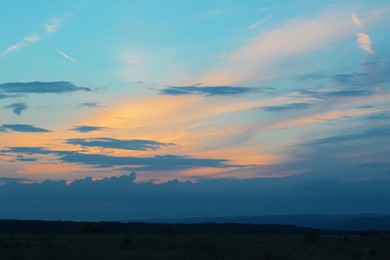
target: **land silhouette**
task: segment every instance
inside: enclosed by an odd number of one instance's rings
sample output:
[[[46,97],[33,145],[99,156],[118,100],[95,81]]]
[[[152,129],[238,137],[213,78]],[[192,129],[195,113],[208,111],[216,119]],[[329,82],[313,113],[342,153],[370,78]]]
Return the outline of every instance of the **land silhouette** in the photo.
[[[143,222],[85,222],[63,221],[19,220],[0,220],[0,259],[385,259],[390,259],[390,229],[366,229],[362,226],[359,230],[337,229],[323,229],[282,224],[259,224],[237,223],[250,220],[260,222],[272,217],[266,217],[213,219],[224,223],[200,222],[208,218],[185,220],[192,223],[176,223],[172,220],[159,223]],[[297,222],[299,218],[313,221],[321,219],[341,219],[338,223],[354,223],[359,222],[369,223],[365,219],[375,220],[385,219],[389,220],[388,216],[381,216],[369,214],[362,215],[349,215],[349,221],[341,216],[301,215],[279,216],[279,221],[290,218]],[[236,223],[227,223],[228,219]]]

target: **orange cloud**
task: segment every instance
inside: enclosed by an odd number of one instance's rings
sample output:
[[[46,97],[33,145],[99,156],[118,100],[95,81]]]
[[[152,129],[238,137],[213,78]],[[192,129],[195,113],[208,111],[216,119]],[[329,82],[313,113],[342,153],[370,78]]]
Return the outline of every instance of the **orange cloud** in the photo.
[[[362,49],[368,53],[374,55],[374,52],[371,45],[371,41],[370,36],[364,33],[358,32],[357,34],[356,32],[357,38],[357,42],[360,48]]]

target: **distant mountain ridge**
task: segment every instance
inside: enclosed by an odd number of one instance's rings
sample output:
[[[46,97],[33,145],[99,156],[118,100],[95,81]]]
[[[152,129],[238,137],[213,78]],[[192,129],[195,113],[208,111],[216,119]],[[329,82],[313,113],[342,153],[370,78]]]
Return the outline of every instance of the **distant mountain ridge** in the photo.
[[[292,225],[303,227],[315,228],[333,230],[352,230],[356,231],[361,230],[390,230],[390,215],[386,215],[367,213],[362,214],[346,215],[332,215],[310,214],[275,215],[261,216],[254,216],[222,217],[185,218],[177,219],[156,219],[142,220],[143,222],[154,223],[171,223],[169,224],[177,223],[188,224],[211,223],[220,223],[218,224],[226,223],[249,224],[269,224]],[[123,221],[126,222],[141,221],[139,220],[133,220],[131,221]]]

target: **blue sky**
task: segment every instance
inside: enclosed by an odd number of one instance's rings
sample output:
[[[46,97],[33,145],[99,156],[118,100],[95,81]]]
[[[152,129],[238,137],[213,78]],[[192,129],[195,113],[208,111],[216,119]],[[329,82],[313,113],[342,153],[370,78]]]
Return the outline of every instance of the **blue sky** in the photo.
[[[390,195],[384,184],[390,184],[390,99],[389,84],[390,4],[386,1],[117,1],[30,1],[17,0],[0,2],[2,31],[0,41],[0,194],[19,193],[17,200],[23,205],[39,199],[28,194],[36,189],[54,197],[52,185],[61,185],[63,212],[78,196],[85,197],[84,204],[98,207],[110,200],[113,212],[130,215],[113,191],[117,185],[129,185],[130,194],[149,194],[148,199],[138,201],[136,218],[159,217],[156,194],[166,193],[173,206],[169,217],[191,217],[195,214],[182,214],[185,203],[179,202],[164,188],[173,185],[183,197],[205,206],[198,215],[218,216],[212,202],[219,204],[235,198],[226,194],[224,189],[238,188],[236,211],[221,207],[219,215],[313,213],[354,213],[365,212],[390,213]],[[0,206],[10,214],[5,217],[28,217],[32,209],[10,211],[13,200],[3,200]],[[107,190],[107,194],[99,193],[98,202],[88,201],[92,186]],[[78,181],[86,193],[75,192],[72,185]],[[314,198],[330,207],[318,208],[310,201]],[[340,199],[336,203],[334,195],[326,192],[327,188],[337,190]],[[87,214],[69,214],[70,219],[90,218]],[[269,202],[252,204],[263,196],[269,197]],[[361,206],[352,202],[358,198],[368,198]],[[47,207],[51,202],[45,201],[35,207]],[[304,187],[304,195],[297,193],[297,187]],[[192,185],[191,194],[185,193],[187,185]],[[371,188],[376,183],[383,184],[375,191]],[[259,193],[255,187],[268,187]],[[46,218],[60,218],[50,213]],[[206,192],[207,188],[221,192]],[[113,215],[100,218],[115,219]],[[293,200],[296,207],[289,207]]]

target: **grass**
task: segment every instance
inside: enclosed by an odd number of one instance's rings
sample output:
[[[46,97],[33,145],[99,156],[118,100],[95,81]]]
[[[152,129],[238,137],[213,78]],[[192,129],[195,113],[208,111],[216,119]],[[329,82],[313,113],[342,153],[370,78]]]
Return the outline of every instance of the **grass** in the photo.
[[[390,259],[390,237],[386,235],[336,236],[318,236],[312,234],[287,236],[269,236],[233,234],[229,235],[177,235],[173,234],[149,235],[90,233],[83,233],[79,234],[0,234],[0,259],[125,259],[173,259],[200,259],[204,260],[211,259],[330,259],[335,260],[340,259],[344,260],[353,259]]]

